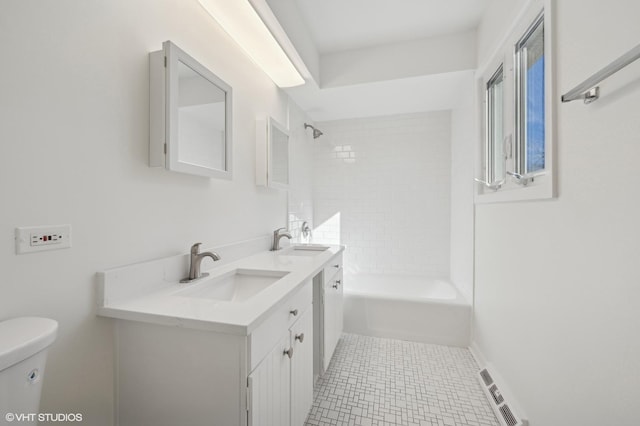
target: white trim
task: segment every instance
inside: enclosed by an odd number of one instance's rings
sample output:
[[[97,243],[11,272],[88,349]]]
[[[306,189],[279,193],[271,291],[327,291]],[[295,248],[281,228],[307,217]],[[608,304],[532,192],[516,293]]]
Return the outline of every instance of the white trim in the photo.
[[[556,188],[555,153],[557,149],[555,125],[555,115],[558,102],[556,98],[556,77],[554,71],[554,13],[551,0],[529,0],[526,7],[518,14],[518,19],[512,26],[493,56],[476,73],[476,89],[483,95],[476,103],[478,109],[484,112],[485,93],[483,89],[485,83],[501,63],[504,64],[505,97],[504,120],[504,140],[511,138],[511,152],[515,141],[515,109],[514,46],[542,11],[544,11],[545,85],[545,174],[537,177],[526,186],[519,185],[513,178],[508,177],[501,188],[495,191],[478,183],[474,195],[474,202],[478,204],[502,202],[549,199],[557,197]],[[486,176],[484,131],[486,124],[483,117],[478,128],[479,143],[477,153],[475,176]],[[506,171],[514,171],[514,158],[507,158]]]
[[[289,164],[291,157],[291,140],[288,128],[281,124],[268,115],[267,117],[258,117],[256,120],[256,185],[282,190],[288,190],[290,179],[290,169]],[[279,182],[273,180],[273,129],[277,129],[287,137],[287,183]],[[288,214],[285,222],[288,223]]]
[[[481,367],[488,364],[485,358],[482,354],[476,342],[474,341],[473,340],[468,348],[479,367]]]
[[[170,170],[194,175],[231,180],[232,176],[232,89],[229,85],[169,40],[162,44],[166,60],[165,77],[165,126],[166,144],[165,167]],[[224,131],[225,147],[225,170],[220,170],[181,161],[179,153],[181,147],[179,136],[178,106],[179,88],[178,65],[180,61],[225,93],[225,127]]]
[[[492,362],[488,361],[486,357],[482,352],[476,342],[472,341],[469,349],[480,369],[487,368],[495,382],[498,386],[505,399],[508,400],[512,410],[518,413],[524,419],[529,419],[522,407],[504,378]]]

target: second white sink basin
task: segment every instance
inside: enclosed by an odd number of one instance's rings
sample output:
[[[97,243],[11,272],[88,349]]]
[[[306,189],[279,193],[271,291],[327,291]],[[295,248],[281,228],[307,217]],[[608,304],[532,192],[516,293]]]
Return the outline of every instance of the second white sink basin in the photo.
[[[292,246],[283,253],[283,255],[288,256],[314,256],[323,252],[330,248],[329,246],[317,244],[298,244]]]
[[[225,274],[206,278],[197,283],[189,284],[189,287],[176,293],[177,296],[193,298],[209,299],[213,300],[238,303],[249,299],[287,275],[289,271],[256,270],[252,269],[236,269]]]

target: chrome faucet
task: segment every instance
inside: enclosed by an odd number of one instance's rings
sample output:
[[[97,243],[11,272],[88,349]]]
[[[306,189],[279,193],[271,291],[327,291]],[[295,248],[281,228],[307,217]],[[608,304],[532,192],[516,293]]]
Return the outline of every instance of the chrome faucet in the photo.
[[[312,235],[312,231],[308,223],[309,222],[304,221],[301,227],[301,230],[303,237],[307,238]]]
[[[196,243],[192,245],[190,252],[190,265],[189,274],[187,278],[180,280],[180,283],[188,283],[209,275],[208,273],[201,273],[201,264],[202,260],[206,257],[210,257],[213,261],[217,261],[221,259],[221,258],[217,253],[213,252],[207,252],[199,253],[199,248],[202,243]]]
[[[287,230],[286,232],[286,228],[279,228],[274,231],[273,236],[273,242],[272,246],[271,251],[275,251],[280,250],[280,240],[282,237],[286,237],[290,240],[292,236]]]

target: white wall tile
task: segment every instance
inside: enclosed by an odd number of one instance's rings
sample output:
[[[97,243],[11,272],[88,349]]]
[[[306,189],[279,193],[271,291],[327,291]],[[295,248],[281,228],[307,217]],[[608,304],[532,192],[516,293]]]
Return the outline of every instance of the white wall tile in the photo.
[[[313,157],[313,174],[314,216],[316,227],[314,241],[346,244],[345,264],[351,271],[420,274],[449,277],[451,158],[450,112],[443,111],[398,116],[333,121],[316,123],[325,134],[315,141]]]

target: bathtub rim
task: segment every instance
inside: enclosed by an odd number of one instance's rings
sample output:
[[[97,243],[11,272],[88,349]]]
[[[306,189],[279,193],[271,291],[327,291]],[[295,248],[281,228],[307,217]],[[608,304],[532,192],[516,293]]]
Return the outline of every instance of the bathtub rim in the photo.
[[[349,289],[347,285],[343,287],[344,296],[363,298],[367,298],[379,300],[388,300],[421,303],[431,303],[447,305],[454,305],[471,306],[471,304],[450,279],[439,277],[432,277],[416,275],[388,274],[381,274],[363,273],[359,275],[391,276],[421,279],[428,280],[432,282],[443,282],[452,287],[457,297],[450,299],[434,298],[421,296],[411,297],[402,295],[390,294],[385,294],[373,292]],[[344,280],[348,283],[350,279],[359,274],[350,273],[344,275]]]

